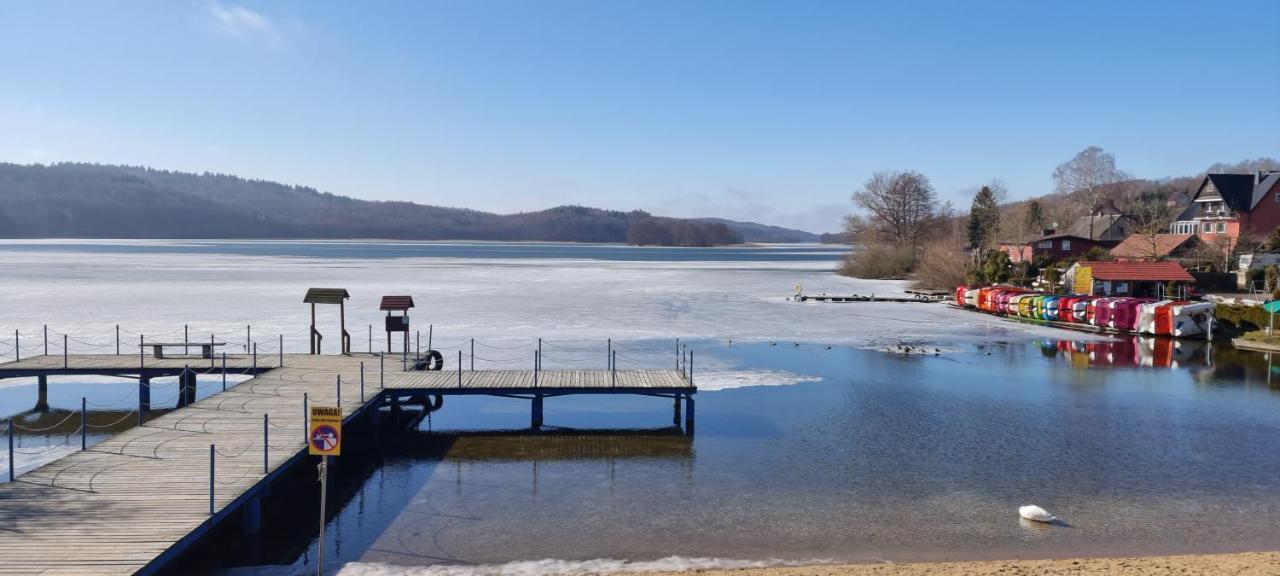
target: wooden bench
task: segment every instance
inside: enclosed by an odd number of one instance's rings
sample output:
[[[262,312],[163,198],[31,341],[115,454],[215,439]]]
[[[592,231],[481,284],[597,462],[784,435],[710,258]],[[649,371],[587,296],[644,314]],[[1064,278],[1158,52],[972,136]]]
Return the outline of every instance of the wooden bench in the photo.
[[[152,347],[154,358],[161,359],[165,358],[164,353],[164,348],[183,347],[183,348],[198,347],[201,349],[201,357],[210,359],[213,358],[214,348],[227,345],[223,342],[216,342],[207,341],[203,342],[167,342],[163,343],[155,342],[145,342],[140,344],[141,348]]]

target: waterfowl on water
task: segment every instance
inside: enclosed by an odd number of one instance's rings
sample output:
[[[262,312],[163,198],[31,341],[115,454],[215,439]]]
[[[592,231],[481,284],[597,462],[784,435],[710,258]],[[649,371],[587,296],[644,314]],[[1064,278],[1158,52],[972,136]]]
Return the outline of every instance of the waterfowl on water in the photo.
[[[1050,514],[1041,507],[1034,505],[1026,505],[1019,508],[1019,514],[1021,518],[1032,521],[1046,523],[1053,523],[1058,521],[1058,518]]]

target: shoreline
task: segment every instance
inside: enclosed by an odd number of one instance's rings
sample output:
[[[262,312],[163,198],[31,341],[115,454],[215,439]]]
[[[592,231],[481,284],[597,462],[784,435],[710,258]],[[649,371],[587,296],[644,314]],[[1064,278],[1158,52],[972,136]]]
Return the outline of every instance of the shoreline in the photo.
[[[693,573],[702,576],[915,576],[930,575],[953,576],[1008,576],[1106,574],[1117,574],[1127,576],[1150,576],[1176,573],[1183,576],[1214,576],[1222,574],[1257,576],[1280,574],[1280,551],[1129,557],[1097,557],[1027,560],[930,561],[899,564],[890,563],[870,564],[825,564],[727,569],[696,569],[681,571],[643,572],[648,576],[686,576]]]

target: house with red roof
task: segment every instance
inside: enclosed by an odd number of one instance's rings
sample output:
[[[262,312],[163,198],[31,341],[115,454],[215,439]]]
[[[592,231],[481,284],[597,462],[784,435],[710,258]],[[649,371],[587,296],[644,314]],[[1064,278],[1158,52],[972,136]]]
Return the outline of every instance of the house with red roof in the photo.
[[[1064,280],[1070,283],[1074,293],[1097,296],[1129,296],[1162,298],[1169,296],[1184,297],[1195,283],[1195,278],[1178,263],[1170,261],[1146,262],[1116,262],[1082,261],[1071,266],[1064,275]],[[1167,289],[1171,283],[1176,291],[1171,295]]]

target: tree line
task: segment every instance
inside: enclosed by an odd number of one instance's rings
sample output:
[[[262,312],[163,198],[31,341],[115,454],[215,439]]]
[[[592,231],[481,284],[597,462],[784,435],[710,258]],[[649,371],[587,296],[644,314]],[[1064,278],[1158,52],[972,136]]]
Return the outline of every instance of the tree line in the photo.
[[[500,214],[403,202],[366,201],[297,186],[214,173],[193,174],[138,167],[72,163],[48,165],[0,164],[0,238],[251,238],[274,239],[299,238],[368,238],[418,240],[454,240],[626,242],[633,238],[646,244],[705,246],[742,242],[742,237],[723,225],[655,217],[645,211],[616,211],[577,206],[563,206],[535,212]]]

